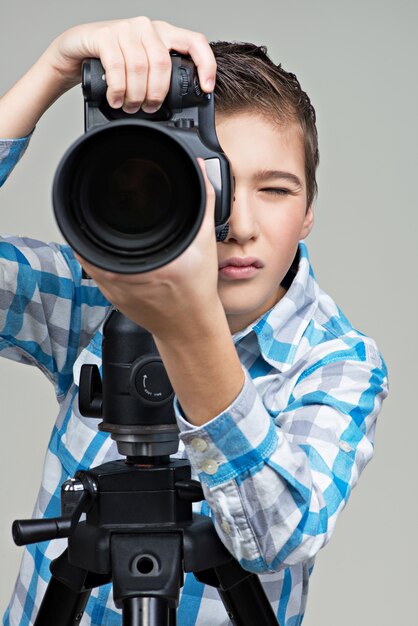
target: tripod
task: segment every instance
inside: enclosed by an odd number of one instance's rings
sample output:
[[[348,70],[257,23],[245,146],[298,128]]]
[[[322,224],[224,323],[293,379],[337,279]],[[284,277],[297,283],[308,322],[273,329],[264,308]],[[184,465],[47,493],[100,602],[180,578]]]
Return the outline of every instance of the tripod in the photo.
[[[78,626],[93,588],[112,581],[115,605],[122,610],[122,626],[176,626],[178,600],[184,572],[192,572],[199,581],[217,588],[232,623],[236,626],[277,625],[277,620],[257,576],[243,569],[220,542],[210,518],[192,513],[192,503],[204,499],[199,481],[191,480],[191,469],[188,460],[169,458],[177,450],[178,436],[172,407],[173,391],[151,335],[114,310],[103,328],[103,362],[102,379],[96,366],[83,366],[80,383],[80,411],[85,415],[104,418],[98,429],[110,432],[125,459],[106,463],[93,469],[78,472],[63,484],[61,490],[61,518],[14,521],[12,538],[19,545],[68,536],[68,549],[50,564],[52,576],[35,621],[35,626]],[[84,512],[85,521],[78,521]]]

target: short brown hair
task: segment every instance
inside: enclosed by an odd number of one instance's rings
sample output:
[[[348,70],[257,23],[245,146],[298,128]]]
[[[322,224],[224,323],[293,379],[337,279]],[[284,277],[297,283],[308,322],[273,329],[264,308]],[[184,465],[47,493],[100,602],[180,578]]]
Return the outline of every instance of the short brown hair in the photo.
[[[233,114],[248,110],[253,110],[281,125],[296,122],[300,127],[303,136],[305,163],[305,173],[307,188],[307,207],[310,206],[317,192],[316,171],[319,161],[318,139],[316,125],[316,114],[308,96],[302,89],[295,75],[286,71],[280,65],[275,65],[267,54],[267,47],[249,43],[216,41],[210,43],[217,62],[217,76],[215,90],[215,110],[222,114]]]

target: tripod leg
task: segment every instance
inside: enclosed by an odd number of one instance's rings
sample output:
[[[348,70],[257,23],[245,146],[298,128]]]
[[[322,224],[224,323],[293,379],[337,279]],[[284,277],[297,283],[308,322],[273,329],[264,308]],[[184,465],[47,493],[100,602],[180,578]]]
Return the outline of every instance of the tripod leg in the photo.
[[[202,571],[194,572],[195,578],[204,583],[216,587],[231,621],[234,626],[253,626],[260,623],[264,626],[280,626],[263,588],[258,576],[243,569],[234,558],[225,563]]]
[[[264,591],[258,578],[254,574],[238,585],[227,590],[220,588],[218,590],[220,596],[234,626],[250,626],[256,624],[261,624],[264,626],[279,626],[277,619],[270,604],[266,602]]]
[[[50,567],[52,575],[35,621],[35,626],[78,626],[81,620],[92,589],[94,587],[108,583],[111,579],[109,574],[96,574],[71,564],[68,559],[68,548],[60,556],[52,561]]]
[[[79,625],[92,589],[77,593],[70,589],[53,576],[50,581],[35,620],[34,626],[64,626],[77,626]]]
[[[122,609],[123,615],[122,626],[176,626],[176,612],[168,606],[168,602],[162,598],[150,597],[132,597],[124,600]],[[173,622],[173,615],[175,620]]]

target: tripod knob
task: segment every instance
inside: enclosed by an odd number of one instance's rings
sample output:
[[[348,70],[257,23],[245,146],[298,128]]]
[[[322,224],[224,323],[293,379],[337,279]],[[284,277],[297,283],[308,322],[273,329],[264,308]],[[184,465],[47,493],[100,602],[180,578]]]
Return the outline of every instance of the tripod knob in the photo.
[[[183,500],[187,502],[198,502],[204,500],[204,496],[202,488],[200,482],[196,480],[191,479],[187,480],[177,481],[175,484],[179,497]]]
[[[89,417],[101,417],[102,415],[103,394],[102,383],[99,369],[96,365],[84,364],[81,369],[79,387],[79,408],[81,415]]]
[[[154,355],[140,357],[131,365],[130,382],[130,387],[132,391],[140,400],[152,405],[159,404],[165,404],[173,400],[174,392],[167,374],[162,360],[160,356],[156,354]]]

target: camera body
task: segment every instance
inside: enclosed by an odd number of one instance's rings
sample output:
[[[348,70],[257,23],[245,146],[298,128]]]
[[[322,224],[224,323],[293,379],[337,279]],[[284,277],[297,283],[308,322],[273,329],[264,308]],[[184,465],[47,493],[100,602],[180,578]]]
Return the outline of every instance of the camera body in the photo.
[[[83,91],[85,102],[85,134],[70,147],[59,164],[53,184],[53,200],[55,215],[62,233],[72,247],[89,262],[108,270],[123,273],[146,272],[166,264],[183,252],[193,240],[199,229],[205,212],[206,196],[204,180],[196,159],[201,156],[205,161],[206,171],[215,191],[215,228],[218,242],[227,236],[233,184],[229,163],[219,144],[216,134],[214,112],[214,95],[201,92],[195,66],[190,58],[172,52],[172,72],[169,92],[159,111],[150,115],[142,111],[132,114],[110,108],[106,98],[107,87],[103,67],[98,59],[87,59],[83,65]]]

